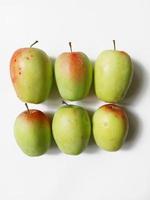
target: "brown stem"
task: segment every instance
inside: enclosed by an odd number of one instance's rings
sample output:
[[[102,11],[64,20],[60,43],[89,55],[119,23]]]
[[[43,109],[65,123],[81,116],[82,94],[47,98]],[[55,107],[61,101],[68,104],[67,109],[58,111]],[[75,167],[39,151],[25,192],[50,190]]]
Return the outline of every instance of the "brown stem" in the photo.
[[[67,105],[68,107],[69,104],[63,100],[62,99],[62,104]]]
[[[30,114],[30,111],[27,103],[25,103],[25,105],[27,109],[27,110]]]
[[[37,39],[33,44],[30,45],[30,49],[31,48],[37,43],[38,43]]]
[[[73,43],[69,42],[70,51],[72,52],[72,44]]]
[[[116,50],[116,44],[114,39],[113,41],[113,45],[115,52]]]

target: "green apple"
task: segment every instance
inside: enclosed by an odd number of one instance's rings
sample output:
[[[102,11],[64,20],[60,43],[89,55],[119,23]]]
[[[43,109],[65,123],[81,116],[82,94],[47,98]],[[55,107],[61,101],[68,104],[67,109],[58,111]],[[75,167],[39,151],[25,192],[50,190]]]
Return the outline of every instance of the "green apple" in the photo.
[[[24,153],[30,156],[38,156],[43,154],[47,151],[50,146],[51,142],[51,126],[50,119],[42,112],[38,110],[31,109],[21,113],[16,119],[14,126],[14,133],[16,141],[19,146]]]
[[[74,105],[67,105],[62,107],[55,113],[52,124],[53,135],[56,143],[61,151],[67,154],[73,155],[77,155],[81,153],[86,147],[89,141],[90,136],[91,132],[91,125],[89,116],[87,112],[81,107]]]
[[[129,55],[125,52],[116,50],[115,44],[115,40],[114,43],[114,50],[107,50],[102,52],[98,57],[95,64],[94,71],[94,80],[96,96],[100,99],[104,101],[113,103],[118,102],[120,102],[125,96],[132,80],[133,70],[131,59]]]
[[[128,131],[128,119],[126,114],[124,110],[120,107],[116,105],[112,104],[106,104],[98,109],[94,114],[93,119],[93,132],[95,140],[97,145],[103,149],[109,151],[116,151],[121,148],[122,145],[127,135]]]
[[[91,86],[92,80],[92,67],[91,63],[88,58],[84,53],[80,52],[72,52],[72,50],[71,43],[69,43],[71,51],[71,52],[62,53],[56,60],[55,65],[55,77],[59,92],[63,99],[74,101],[82,99],[88,95]]]
[[[23,102],[38,103],[42,102],[47,99],[50,93],[52,86],[53,75],[52,62],[51,60],[46,53],[41,50],[37,48],[32,48],[33,45],[31,45],[30,48],[22,48],[17,50],[13,55],[11,59],[10,66],[10,72],[13,85],[15,89],[17,95]]]

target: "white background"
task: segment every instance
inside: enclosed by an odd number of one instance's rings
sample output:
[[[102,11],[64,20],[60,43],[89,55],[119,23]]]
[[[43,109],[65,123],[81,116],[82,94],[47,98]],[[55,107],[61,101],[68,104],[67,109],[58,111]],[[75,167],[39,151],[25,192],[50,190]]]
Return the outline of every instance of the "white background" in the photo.
[[[119,0],[110,1],[106,0],[67,0],[17,1],[0,0],[0,97],[0,122],[1,126],[0,141],[0,199],[3,200],[67,200],[117,200],[150,200],[150,115],[149,111],[150,93],[150,87],[149,83],[150,73],[150,0],[127,0],[123,1]],[[97,148],[92,140],[86,150],[80,156],[69,156],[61,154],[54,143],[50,151],[41,157],[31,158],[23,154],[16,144],[13,135],[13,126],[16,116],[25,109],[24,105],[16,96],[10,80],[9,67],[10,58],[15,50],[22,47],[28,46],[36,40],[40,40],[36,46],[47,52],[50,57],[55,58],[61,53],[69,50],[68,42],[72,41],[74,51],[83,51],[94,61],[101,51],[107,49],[112,49],[112,39],[116,39],[117,48],[128,52],[133,60],[135,70],[135,74],[132,86],[126,98],[122,104],[126,110],[128,114],[130,122],[130,129],[128,138],[123,147],[120,151],[113,153],[106,152]],[[40,105],[29,105],[30,108],[35,108],[52,113],[61,105],[61,99],[54,87],[51,98],[47,101]],[[91,91],[91,95],[84,100],[78,103],[90,111],[95,111],[98,107],[104,103],[99,101]]]

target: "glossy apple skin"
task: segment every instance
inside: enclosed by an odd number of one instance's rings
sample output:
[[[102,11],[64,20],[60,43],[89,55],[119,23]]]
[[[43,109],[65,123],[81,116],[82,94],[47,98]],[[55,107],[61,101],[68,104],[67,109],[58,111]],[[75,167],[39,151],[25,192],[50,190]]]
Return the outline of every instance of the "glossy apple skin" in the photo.
[[[91,126],[90,119],[87,112],[82,108],[78,106],[68,105],[70,106],[64,106],[59,109],[55,114],[53,120],[52,126],[53,134],[55,141],[61,151],[67,154],[73,155],[77,155],[81,153],[86,147],[89,141],[90,136],[91,132]]]
[[[50,146],[51,142],[51,123],[49,118],[42,112],[38,110],[30,110],[30,112],[26,111],[20,114],[16,119],[14,126],[14,133],[16,141],[19,146],[23,152],[29,156],[39,156],[43,154],[47,151]]]
[[[106,104],[98,109],[94,114],[93,119],[93,132],[96,143],[99,147],[105,150],[110,151],[116,151],[120,149],[127,135],[128,131],[128,127],[129,127],[128,123],[128,119],[126,114],[124,110],[120,107],[116,105],[112,104]]]
[[[55,65],[55,77],[59,92],[63,99],[69,100],[72,101],[80,100],[87,96],[89,92],[91,86],[92,80],[92,67],[91,63],[88,58],[84,53],[78,52],[72,52],[68,53],[64,53],[59,56],[56,60]]]
[[[98,57],[95,64],[94,71],[94,80],[96,96],[100,99],[106,102],[112,102],[110,103],[120,102],[125,96],[130,85],[132,79],[133,73],[133,69],[131,60],[130,56],[126,53],[122,51],[108,50],[106,50],[101,53]]]
[[[21,48],[16,51],[13,55],[11,59],[10,66],[10,73],[13,85],[15,89],[17,95],[23,102],[36,103],[40,103],[47,99],[50,93],[52,87],[53,77],[52,61],[51,60],[47,55],[46,53],[39,49],[35,48]]]

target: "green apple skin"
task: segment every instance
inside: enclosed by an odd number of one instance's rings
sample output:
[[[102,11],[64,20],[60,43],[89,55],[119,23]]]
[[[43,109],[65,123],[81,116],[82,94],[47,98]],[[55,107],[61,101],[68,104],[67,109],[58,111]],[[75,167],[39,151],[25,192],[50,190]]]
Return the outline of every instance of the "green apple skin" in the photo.
[[[87,96],[90,90],[90,89],[92,82],[92,66],[90,61],[86,55],[84,53],[80,52],[69,52],[67,53],[63,53],[56,59],[55,66],[55,76],[57,85],[59,92],[63,99],[73,101],[80,100]]]
[[[116,151],[120,149],[127,135],[128,131],[128,127],[129,127],[128,123],[128,119],[126,114],[124,110],[120,107],[116,105],[112,104],[106,104],[98,109],[94,114],[93,119],[93,132],[96,143],[99,147],[105,150],[110,151]]]
[[[47,99],[50,93],[52,87],[53,77],[52,61],[51,60],[46,53],[39,49],[35,48],[21,48],[16,51],[13,55],[11,59],[10,66],[10,71],[12,82],[16,92],[17,96],[24,102],[35,103],[35,104],[40,103]]]
[[[88,144],[91,132],[91,124],[89,116],[87,112],[81,107],[73,105],[67,105],[69,106],[64,106],[59,109],[55,114],[53,120],[52,126],[53,134],[55,141],[59,149],[63,152],[67,154],[73,155],[77,155],[81,153],[86,147]]]
[[[29,156],[39,156],[43,154],[47,151],[50,146],[51,142],[51,123],[49,118],[42,112],[38,110],[30,110],[29,112],[27,111],[24,112],[19,115],[16,119],[14,126],[14,133],[16,141],[19,146],[23,152]]]
[[[122,101],[126,94],[132,80],[133,73],[133,69],[131,60],[130,56],[126,53],[122,51],[112,50],[106,50],[101,53],[98,57],[95,64],[94,71],[94,80],[96,96],[100,99],[106,102],[110,102],[113,103]]]

